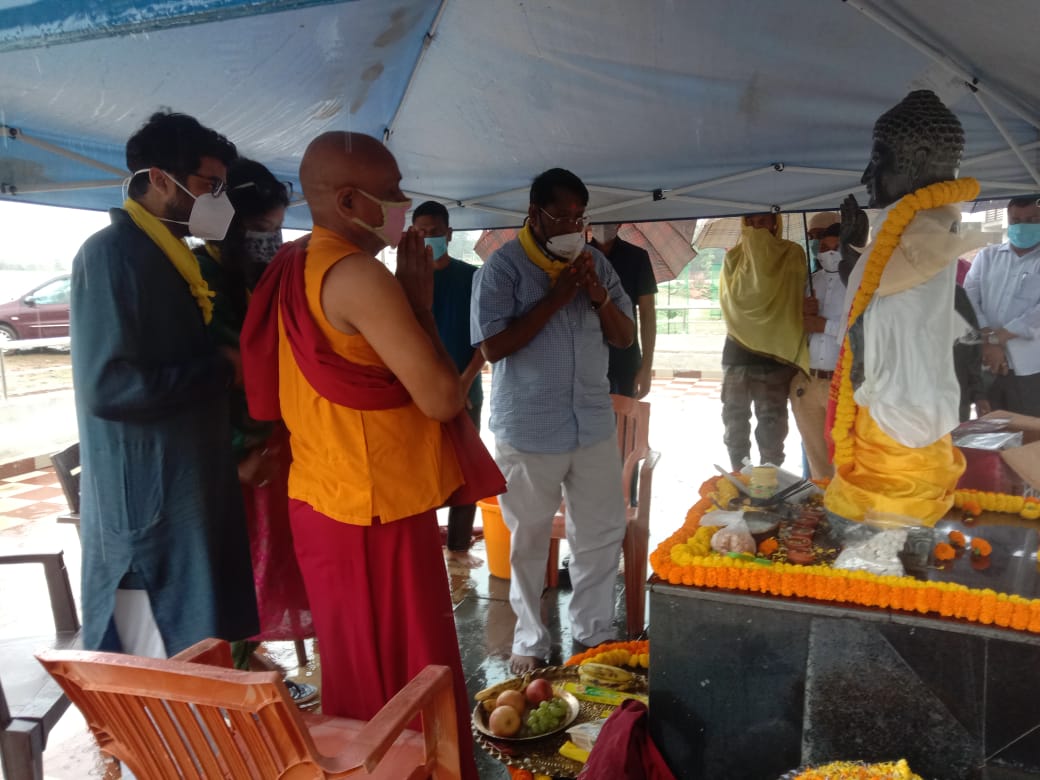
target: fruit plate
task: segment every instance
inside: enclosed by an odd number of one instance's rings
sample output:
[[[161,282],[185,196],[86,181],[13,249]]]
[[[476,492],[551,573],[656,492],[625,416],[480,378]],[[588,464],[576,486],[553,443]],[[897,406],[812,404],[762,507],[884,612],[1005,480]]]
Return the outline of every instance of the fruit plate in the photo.
[[[482,703],[478,703],[474,709],[472,719],[474,727],[482,734],[496,741],[515,742],[527,742],[541,739],[559,733],[571,725],[579,715],[580,709],[580,703],[573,695],[565,691],[554,689],[554,697],[563,700],[567,706],[567,711],[559,726],[552,730],[533,736],[518,736],[508,737],[496,735],[490,729],[488,723],[489,714],[484,708]],[[525,711],[521,716],[523,722],[529,711]]]

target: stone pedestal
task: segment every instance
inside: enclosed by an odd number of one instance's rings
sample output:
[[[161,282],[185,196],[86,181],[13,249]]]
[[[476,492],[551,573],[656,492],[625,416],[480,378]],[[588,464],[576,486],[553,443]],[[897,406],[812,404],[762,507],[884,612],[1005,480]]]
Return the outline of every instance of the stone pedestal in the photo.
[[[884,761],[904,757],[922,777],[954,780],[1040,777],[1040,635],[916,615],[653,583],[650,598],[652,646],[650,719],[652,736],[677,777],[704,780],[773,780],[796,766],[840,760]]]

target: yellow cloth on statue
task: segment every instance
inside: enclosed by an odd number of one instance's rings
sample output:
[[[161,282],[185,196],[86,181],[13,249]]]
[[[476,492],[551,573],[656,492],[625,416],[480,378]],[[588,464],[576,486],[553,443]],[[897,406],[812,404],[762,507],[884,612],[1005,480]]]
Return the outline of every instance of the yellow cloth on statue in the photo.
[[[951,436],[947,434],[928,446],[916,448],[905,447],[884,433],[873,420],[868,408],[858,408],[853,431],[856,457],[854,462],[840,466],[826,493],[824,507],[842,517],[854,521],[862,520],[868,507],[878,512],[905,515],[932,526],[947,513],[953,504],[953,491],[966,466],[964,456],[952,443]]]
[[[215,294],[209,287],[202,275],[198,261],[186,243],[172,234],[162,222],[142,205],[129,197],[124,203],[123,207],[137,226],[154,242],[167,257],[187,284],[203,315],[204,322],[208,325],[212,321],[213,299]]]
[[[552,259],[541,250],[528,225],[526,223],[519,232],[518,237],[528,259],[547,274],[550,280],[554,284],[564,269],[568,267],[569,263]]]
[[[728,335],[747,350],[774,358],[808,372],[809,364],[808,342],[804,331],[802,309],[808,272],[804,251],[795,243],[778,237],[766,230],[743,226],[741,239],[726,255],[720,279],[720,305],[725,321]]]

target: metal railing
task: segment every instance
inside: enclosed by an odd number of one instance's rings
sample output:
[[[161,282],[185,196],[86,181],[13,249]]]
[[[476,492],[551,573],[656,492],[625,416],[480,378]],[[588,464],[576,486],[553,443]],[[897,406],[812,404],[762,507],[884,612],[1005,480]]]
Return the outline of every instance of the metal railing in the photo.
[[[68,347],[70,343],[70,336],[44,338],[0,341],[0,386],[4,400],[8,400],[8,391],[5,362],[4,358],[5,352],[36,349],[48,347]]]

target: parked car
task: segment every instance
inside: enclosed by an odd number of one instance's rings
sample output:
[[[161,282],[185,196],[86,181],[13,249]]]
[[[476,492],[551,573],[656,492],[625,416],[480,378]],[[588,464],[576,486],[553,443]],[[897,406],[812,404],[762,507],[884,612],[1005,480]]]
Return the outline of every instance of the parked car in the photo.
[[[5,341],[65,336],[69,335],[71,278],[68,274],[50,280],[38,286],[11,302],[0,304],[0,341]]]

